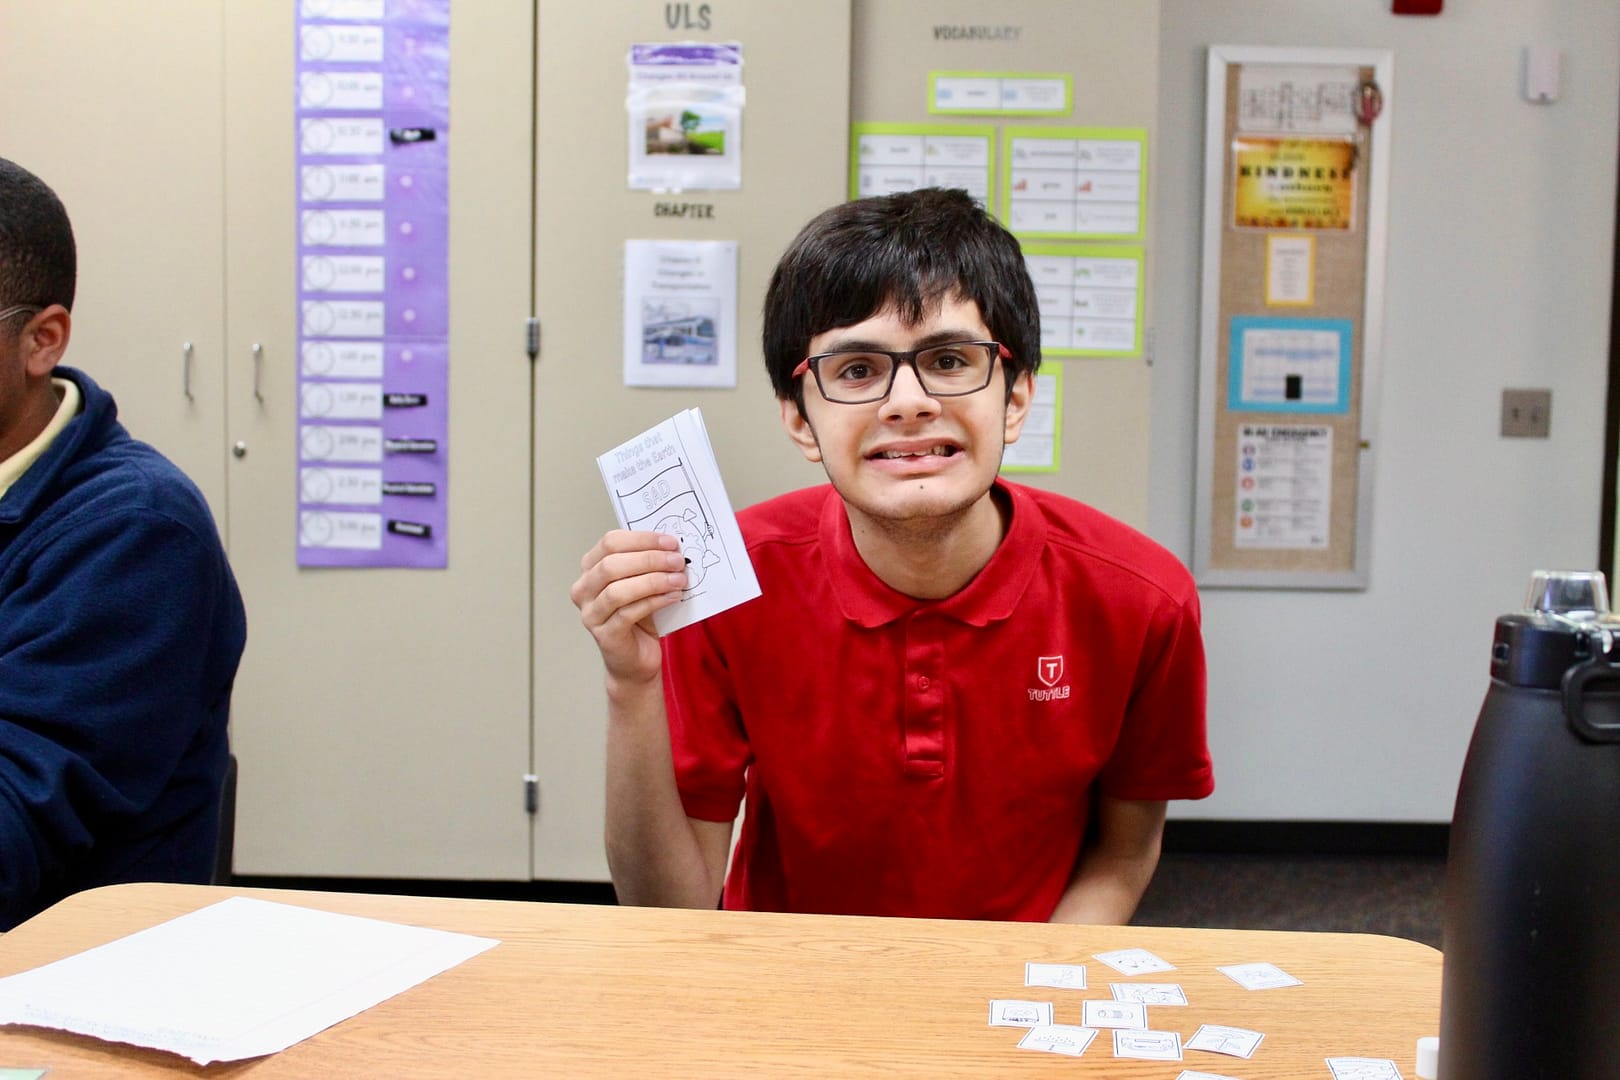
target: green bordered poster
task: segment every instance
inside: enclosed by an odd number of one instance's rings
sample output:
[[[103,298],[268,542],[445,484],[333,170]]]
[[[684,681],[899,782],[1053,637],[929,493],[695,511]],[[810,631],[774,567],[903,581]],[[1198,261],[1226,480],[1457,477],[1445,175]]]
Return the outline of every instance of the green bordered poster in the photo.
[[[851,124],[850,198],[892,194],[927,187],[962,188],[988,209],[993,209],[996,128],[992,126],[866,122]]]
[[[1068,116],[1072,109],[1072,75],[1056,73],[976,72],[939,71],[928,74],[928,110],[930,114],[939,115]]]
[[[1059,471],[1061,448],[1063,363],[1047,360],[1035,376],[1035,393],[1018,441],[1005,447],[1002,465],[1002,472],[1053,473]]]
[[[1042,353],[1049,356],[1133,357],[1141,354],[1143,306],[1143,250],[1142,246],[1025,241],[1022,245],[1029,271],[1036,290],[1040,315]]]
[[[1009,127],[1003,130],[1002,176],[1003,222],[1018,236],[1063,239],[1140,240],[1144,238],[1147,130],[1116,128]]]

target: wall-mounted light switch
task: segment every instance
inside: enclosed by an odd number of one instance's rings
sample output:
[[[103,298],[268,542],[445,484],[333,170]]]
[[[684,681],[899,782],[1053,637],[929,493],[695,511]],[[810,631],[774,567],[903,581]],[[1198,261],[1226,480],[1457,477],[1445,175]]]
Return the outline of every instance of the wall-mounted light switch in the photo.
[[[1551,390],[1545,389],[1522,389],[1504,388],[1502,396],[1501,423],[1501,436],[1509,437],[1547,438],[1550,433]]]

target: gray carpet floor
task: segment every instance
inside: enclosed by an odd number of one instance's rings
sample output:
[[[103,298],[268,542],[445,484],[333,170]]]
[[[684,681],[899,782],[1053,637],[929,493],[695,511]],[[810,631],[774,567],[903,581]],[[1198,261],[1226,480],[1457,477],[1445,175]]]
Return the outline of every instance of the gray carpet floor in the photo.
[[[1133,921],[1137,925],[1363,932],[1398,936],[1441,947],[1444,857],[1423,856],[1289,856],[1212,854],[1165,854]]]

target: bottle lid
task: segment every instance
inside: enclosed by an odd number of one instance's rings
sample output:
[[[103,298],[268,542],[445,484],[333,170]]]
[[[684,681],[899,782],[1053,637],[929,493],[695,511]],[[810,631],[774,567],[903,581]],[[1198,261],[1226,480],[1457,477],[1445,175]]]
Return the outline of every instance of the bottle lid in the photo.
[[[1417,1039],[1415,1073],[1422,1080],[1433,1080],[1437,1077],[1440,1039],[1436,1036],[1428,1036]]]
[[[1609,603],[1604,575],[1600,571],[1534,570],[1531,577],[1525,603],[1525,612],[1557,616],[1576,621],[1596,619],[1610,615]]]

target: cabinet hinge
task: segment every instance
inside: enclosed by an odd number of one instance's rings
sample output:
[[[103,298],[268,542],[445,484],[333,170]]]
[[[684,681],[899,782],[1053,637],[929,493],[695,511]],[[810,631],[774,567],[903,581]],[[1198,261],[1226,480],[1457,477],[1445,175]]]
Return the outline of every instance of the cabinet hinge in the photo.
[[[526,320],[525,331],[525,344],[527,354],[532,361],[538,359],[541,343],[541,334],[539,318],[531,317]]]
[[[524,808],[526,813],[533,815],[538,812],[539,800],[539,777],[535,774],[525,774],[523,778],[524,788]]]

